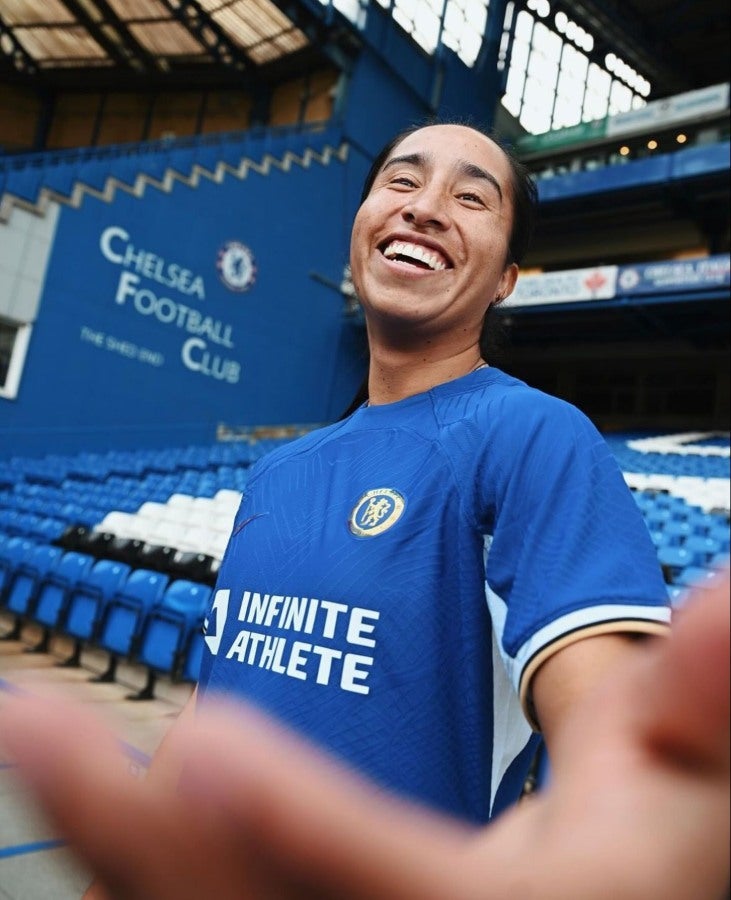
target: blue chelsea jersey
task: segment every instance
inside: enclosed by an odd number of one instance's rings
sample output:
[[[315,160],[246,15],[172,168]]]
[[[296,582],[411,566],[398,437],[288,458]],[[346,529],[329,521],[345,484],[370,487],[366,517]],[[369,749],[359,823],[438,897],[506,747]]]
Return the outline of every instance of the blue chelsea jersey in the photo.
[[[586,629],[651,630],[669,619],[665,587],[646,526],[602,437],[578,410],[490,367],[393,404],[362,407],[346,420],[310,434],[267,455],[252,471],[222,564],[209,616],[199,696],[225,692],[254,703],[391,790],[470,820],[483,823],[518,797],[536,741],[519,702],[531,669],[559,639]]]

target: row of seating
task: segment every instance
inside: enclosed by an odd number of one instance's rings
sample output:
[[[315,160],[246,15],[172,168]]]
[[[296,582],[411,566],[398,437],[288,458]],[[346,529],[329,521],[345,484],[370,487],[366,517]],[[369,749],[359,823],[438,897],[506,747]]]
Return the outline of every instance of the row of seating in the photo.
[[[209,553],[197,546],[191,549],[167,544],[161,544],[137,538],[117,535],[110,532],[78,525],[68,527],[54,543],[55,546],[88,554],[99,559],[110,559],[126,563],[134,568],[147,568],[155,570],[174,578],[184,578],[214,586],[217,577],[223,553]]]
[[[82,482],[76,479],[65,479],[57,485],[22,480],[0,489],[0,507],[14,508],[54,516],[54,511],[71,503],[81,508],[92,507],[106,510],[115,509],[128,512],[135,511],[146,501],[165,502],[175,493],[192,496],[213,498],[222,491],[234,490],[240,493],[245,487],[248,477],[249,467],[243,465],[238,468],[191,478],[185,472],[179,475],[161,476],[146,475],[142,479],[132,476],[111,476],[103,482]]]
[[[672,603],[677,606],[684,601],[691,587],[704,584],[714,577],[719,570],[728,566],[731,543],[731,528],[727,498],[723,504],[710,510],[700,505],[691,505],[682,497],[662,489],[639,490],[633,487],[633,495],[646,523],[657,552]],[[727,497],[729,481],[725,484]]]
[[[328,143],[337,146],[342,138],[339,133],[325,130],[321,124],[312,123],[307,125],[260,129],[220,134],[213,141],[209,135],[121,145],[110,147],[0,158],[0,197],[4,191],[29,203],[36,203],[41,189],[47,188],[62,196],[70,196],[77,182],[102,192],[110,176],[132,187],[140,174],[159,181],[171,170],[187,179],[196,165],[212,173],[222,162],[236,169],[244,157],[259,163],[267,155],[279,159],[287,152],[301,156],[310,147],[317,149]]]
[[[96,531],[108,532],[120,538],[137,539],[147,543],[174,547],[183,551],[198,551],[220,559],[223,555],[241,499],[241,492],[224,489],[211,498],[175,493],[165,502],[145,501],[134,514],[116,510],[109,513],[94,527]]]
[[[680,434],[609,434],[605,439],[623,471],[638,479],[652,479],[665,476],[672,477],[687,477],[706,480],[722,479],[728,482],[730,453],[728,433],[713,432]],[[651,483],[643,483],[641,487],[653,487]]]
[[[79,667],[83,648],[91,646],[107,652],[109,662],[106,670],[97,680],[114,681],[119,661],[126,660],[147,668],[148,679],[138,698],[152,698],[157,677],[163,674],[176,681],[196,681],[203,649],[202,622],[210,600],[212,586],[182,578],[176,578],[150,568],[135,568],[124,562],[14,536],[5,536],[0,542],[0,606],[15,617],[15,626],[3,637],[19,640],[24,622],[32,621],[44,628],[43,638],[34,650],[47,653],[53,635],[63,635],[73,639],[75,648],[64,664]]]
[[[271,442],[258,442],[254,444],[243,441],[224,444],[217,443],[201,446],[195,445],[161,450],[113,451],[103,454],[82,453],[71,455],[49,454],[40,458],[16,456],[10,458],[3,469],[4,484],[14,484],[24,481],[59,485],[67,479],[74,479],[81,483],[109,481],[113,476],[141,479],[148,475],[170,475],[194,477],[201,474],[223,475],[240,468],[247,468],[271,448]]]
[[[673,528],[679,538],[692,535],[705,536],[713,534],[720,539],[728,533],[729,512],[727,508],[717,507],[709,510],[700,505],[689,504],[685,498],[659,490],[639,490],[632,488],[633,495],[651,532],[657,529],[664,529],[667,534]]]
[[[653,187],[659,189],[687,179],[704,177],[721,179],[728,177],[729,163],[729,141],[725,139],[713,144],[695,146],[636,160],[626,165],[608,166],[597,169],[563,173],[538,180],[539,198],[542,203],[560,202],[592,194],[614,192],[642,186],[647,194]]]
[[[15,170],[35,165],[50,166],[66,162],[87,162],[118,158],[125,155],[154,154],[188,147],[199,148],[207,146],[217,147],[249,141],[263,143],[271,150],[278,146],[280,141],[287,141],[292,134],[320,132],[324,126],[320,121],[293,125],[259,125],[248,128],[176,137],[169,136],[141,141],[27,152],[3,155],[0,149],[0,170]]]
[[[638,491],[675,497],[690,505],[708,512],[730,510],[729,479],[731,475],[731,451],[728,432],[690,432],[678,434],[639,434],[609,435],[606,439],[630,487]]]
[[[691,476],[653,475],[639,475],[635,473],[625,472],[624,477],[630,487],[640,490],[652,492],[663,492],[681,499],[687,503],[707,511],[719,510],[728,511],[729,507],[729,479],[717,477],[711,478],[702,478]]]
[[[2,469],[0,500],[0,603],[16,620],[7,638],[19,637],[24,623],[30,621],[42,626],[45,635],[36,649],[47,650],[53,634],[72,637],[76,643],[68,664],[79,665],[83,645],[93,646],[109,653],[109,665],[101,680],[114,680],[118,660],[123,658],[148,668],[148,681],[140,696],[153,696],[155,678],[162,672],[172,678],[196,681],[203,643],[201,625],[251,463],[282,440],[263,440],[256,445],[243,441],[208,446],[64,456],[50,455],[40,459],[13,458]]]
[[[77,504],[66,504],[60,508],[54,507],[55,516],[41,513],[42,505],[18,503],[19,508],[0,507],[0,529],[6,533],[55,543],[71,525],[108,533],[120,538],[133,538],[147,543],[171,546],[179,550],[202,552],[220,559],[227,543],[241,496],[239,491],[221,490],[212,499],[174,493],[165,504],[147,500],[131,512],[115,510],[108,512],[96,507],[82,507]],[[38,512],[28,511],[27,506],[31,506]]]

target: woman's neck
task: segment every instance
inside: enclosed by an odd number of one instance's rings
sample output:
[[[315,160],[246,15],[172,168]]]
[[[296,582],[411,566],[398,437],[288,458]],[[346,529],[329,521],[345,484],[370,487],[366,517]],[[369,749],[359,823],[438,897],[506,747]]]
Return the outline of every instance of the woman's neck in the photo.
[[[475,345],[453,354],[430,359],[423,351],[416,353],[397,351],[371,350],[369,369],[369,404],[374,405],[392,403],[428,390],[439,384],[454,380],[487,365],[480,355],[479,347]]]

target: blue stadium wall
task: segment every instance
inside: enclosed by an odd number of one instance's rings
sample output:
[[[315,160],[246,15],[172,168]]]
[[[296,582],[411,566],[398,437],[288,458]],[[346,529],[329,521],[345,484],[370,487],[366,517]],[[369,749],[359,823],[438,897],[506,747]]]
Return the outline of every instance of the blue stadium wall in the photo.
[[[86,191],[76,208],[61,203],[19,392],[15,400],[0,400],[0,452],[3,456],[174,444],[214,440],[218,426],[317,423],[335,419],[352,397],[364,370],[363,329],[345,314],[343,297],[337,292],[347,257],[354,180],[360,183],[365,162],[342,145],[337,134],[297,138],[294,157],[280,144],[274,162],[252,146],[241,164],[228,148],[229,168],[209,164],[209,175],[170,177],[170,166],[155,173],[156,180],[127,178],[134,191],[105,181],[106,200]]]
[[[336,419],[354,395],[367,365],[363,323],[345,313],[345,302],[338,290],[347,261],[350,226],[369,161],[392,134],[434,114],[456,119],[482,109],[487,126],[497,89],[492,72],[500,14],[494,17],[482,64],[471,71],[445,47],[432,59],[394,26],[389,15],[374,6],[358,57],[348,77],[347,99],[328,129],[297,134],[275,129],[241,137],[242,146],[211,136],[152,153],[145,147],[118,147],[119,156],[90,152],[79,165],[71,152],[49,162],[35,160],[7,175],[4,201],[0,187],[0,245],[12,221],[12,206],[58,214],[39,300],[23,318],[0,306],[0,316],[34,323],[17,397],[0,399],[0,457],[168,445],[214,440],[218,427],[321,423]],[[242,267],[228,285],[220,270],[227,263]]]

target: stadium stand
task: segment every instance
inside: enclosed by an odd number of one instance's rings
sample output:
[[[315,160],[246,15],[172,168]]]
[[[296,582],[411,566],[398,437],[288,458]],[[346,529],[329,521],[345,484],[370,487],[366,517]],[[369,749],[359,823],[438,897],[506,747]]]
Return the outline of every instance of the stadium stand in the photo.
[[[648,103],[643,107],[586,124],[555,130],[539,135],[525,135],[516,141],[522,159],[536,175],[543,192],[546,188],[545,180],[572,173],[602,170],[609,166],[623,167],[637,160],[662,159],[656,169],[669,165],[678,174],[689,171],[695,161],[706,159],[710,164],[714,153],[722,156],[724,143],[729,140],[729,86],[728,82]],[[631,167],[628,181],[635,178]],[[706,147],[712,151],[706,156],[703,151]],[[687,154],[693,148],[697,153]],[[678,159],[670,161],[678,153]]]
[[[13,205],[41,210],[50,198],[75,207],[81,204],[83,196],[100,196],[110,202],[117,190],[140,195],[150,188],[168,191],[174,181],[194,187],[201,177],[219,183],[227,173],[243,179],[249,170],[266,173],[271,167],[286,168],[296,160],[301,161],[316,152],[318,147],[337,147],[341,139],[336,129],[318,123],[262,130],[251,129],[234,133],[141,143],[113,145],[99,150],[91,148],[82,153],[76,150],[61,150],[49,153],[0,157],[0,171],[3,175],[2,204],[3,216],[7,218]]]

